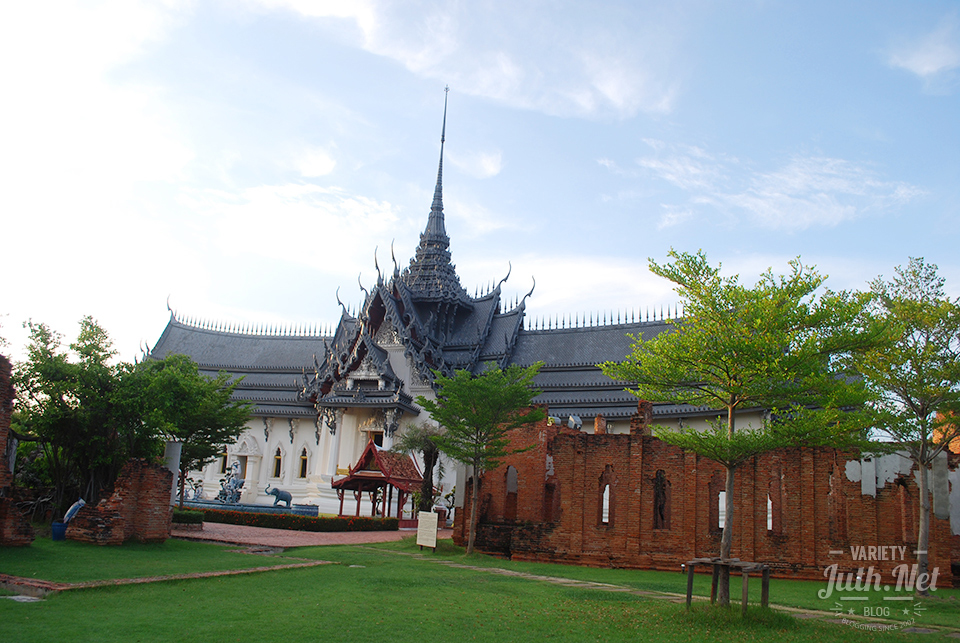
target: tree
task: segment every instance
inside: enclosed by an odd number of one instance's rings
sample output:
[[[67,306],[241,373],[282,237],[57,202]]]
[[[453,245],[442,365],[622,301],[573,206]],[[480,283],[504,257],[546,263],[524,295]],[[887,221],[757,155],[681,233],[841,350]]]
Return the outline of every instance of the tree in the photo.
[[[125,433],[137,424],[133,405],[120,403],[128,391],[121,376],[122,366],[112,363],[115,352],[106,331],[90,317],[83,317],[77,340],[69,345],[69,351],[62,350],[62,336],[41,323],[27,322],[29,337],[26,361],[16,365],[13,379],[17,395],[18,427],[30,438],[36,439],[42,446],[49,474],[54,484],[54,506],[61,513],[78,495],[95,504],[103,492],[111,486],[122,464],[130,457],[145,457],[159,454],[160,444],[155,435],[130,441]]]
[[[683,302],[684,318],[671,322],[674,328],[648,340],[635,336],[631,353],[624,362],[600,364],[603,372],[612,378],[637,383],[632,392],[642,399],[710,407],[722,411],[709,431],[656,429],[655,435],[664,441],[716,461],[726,468],[725,519],[720,548],[720,558],[730,559],[734,518],[734,478],[736,469],[750,458],[780,447],[800,445],[842,445],[863,433],[863,414],[851,411],[867,400],[863,384],[847,376],[845,356],[875,341],[877,334],[863,314],[866,295],[828,292],[815,296],[825,278],[794,259],[788,276],[775,277],[768,269],[752,289],[738,284],[738,277],[721,278],[720,269],[711,267],[702,251],[694,255],[670,251],[674,263],[662,265],[650,260],[651,271],[672,281]],[[771,420],[758,427],[736,427],[737,412],[747,409],[767,409]],[[729,569],[720,576],[719,604],[729,605]]]
[[[956,423],[956,413],[960,412],[960,299],[946,298],[943,279],[937,275],[937,265],[925,263],[922,258],[910,258],[908,266],[895,268],[895,276],[890,282],[879,278],[871,282],[872,313],[894,330],[892,345],[865,352],[856,361],[855,365],[875,394],[875,401],[869,406],[879,437],[906,452],[922,473],[928,471],[934,459],[960,435],[960,427]],[[918,536],[918,574],[927,574],[930,519],[930,498],[926,475],[919,475],[920,505]]]
[[[526,368],[514,364],[505,370],[491,368],[476,376],[465,370],[456,371],[453,377],[446,377],[436,371],[437,400],[429,400],[420,395],[416,400],[446,432],[435,438],[440,449],[452,459],[472,467],[473,481],[466,554],[473,553],[475,540],[480,477],[484,472],[497,467],[504,456],[516,452],[508,450],[507,430],[542,420],[546,416],[541,408],[531,408],[531,402],[538,392],[532,388],[533,380],[543,363],[539,362]]]
[[[441,463],[440,456],[440,450],[435,439],[443,434],[439,427],[425,422],[409,425],[399,437],[393,446],[392,450],[401,453],[418,453],[422,458],[424,464],[418,511],[431,511],[434,503],[434,481],[433,470]]]
[[[167,355],[163,360],[149,360],[137,365],[132,374],[141,402],[143,424],[150,432],[174,436],[182,442],[179,483],[180,505],[182,509],[184,498],[184,483],[187,471],[199,469],[219,455],[226,444],[234,442],[243,430],[250,415],[250,403],[231,400],[238,379],[232,383],[228,374],[221,372],[216,378],[210,379],[201,374],[196,363],[188,355]]]
[[[33,459],[45,468],[54,486],[54,506],[59,515],[79,496],[94,505],[112,485],[122,465],[131,458],[157,457],[162,453],[163,437],[175,436],[183,440],[182,467],[197,468],[216,454],[220,446],[235,439],[249,416],[247,404],[231,402],[233,387],[225,373],[212,380],[201,375],[196,365],[186,356],[170,356],[137,364],[113,363],[115,352],[106,331],[89,316],[82,319],[77,340],[64,351],[61,336],[42,323],[28,322],[29,338],[26,361],[16,365],[13,380],[18,395],[16,413],[18,430],[42,446],[43,457]]]

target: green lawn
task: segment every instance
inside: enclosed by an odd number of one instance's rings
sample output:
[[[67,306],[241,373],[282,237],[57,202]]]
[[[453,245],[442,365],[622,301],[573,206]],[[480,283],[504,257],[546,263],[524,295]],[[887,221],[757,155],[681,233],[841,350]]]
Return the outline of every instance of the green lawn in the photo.
[[[477,555],[465,558],[462,548],[456,547],[449,541],[443,541],[435,554],[425,549],[424,556],[470,563],[471,566],[500,568],[544,576],[558,577],[631,587],[635,589],[686,595],[686,575],[679,571],[675,573],[655,571],[596,568],[505,560],[489,556]],[[837,604],[837,592],[828,600],[819,599],[818,592],[825,588],[825,581],[800,581],[773,578],[770,585],[770,600],[772,604],[793,608],[830,612]],[[960,632],[960,589],[940,588],[929,598],[919,599],[919,610],[916,602],[910,602],[911,616],[916,615],[918,625],[929,624],[956,628]],[[421,553],[412,538],[396,542],[369,545],[370,548],[414,554]],[[858,615],[862,615],[864,605],[873,609],[894,606],[900,610],[904,604],[881,600],[883,596],[874,594],[866,603],[854,603]],[[297,556],[330,560],[331,547],[294,549]],[[710,574],[695,574],[694,595],[708,598],[710,591]],[[749,600],[759,605],[761,589],[760,577],[752,576],[749,583]],[[731,579],[731,598],[739,602],[741,594],[741,578],[735,575]],[[891,615],[892,620],[904,620],[904,614]],[[851,603],[845,603],[843,608],[850,609]]]
[[[236,552],[237,546],[225,546],[171,539],[161,544],[145,544],[129,542],[120,547],[112,546],[104,547],[66,540],[55,542],[47,538],[38,538],[28,547],[0,547],[0,573],[57,582],[75,583],[98,580],[132,578],[242,569],[281,564],[275,557],[254,556]]]
[[[284,641],[462,641],[766,641],[875,641],[878,635],[906,639],[902,634],[863,632],[832,623],[802,620],[753,608],[745,621],[735,609],[726,612],[700,607],[689,615],[681,605],[623,593],[567,586],[427,562],[409,554],[420,553],[412,541],[388,544],[290,549],[285,556],[331,560],[340,564],[248,575],[67,591],[35,604],[0,600],[0,641],[12,643],[55,640],[84,641]],[[0,572],[29,568],[29,559],[44,579],[57,580],[80,579],[131,577],[140,568],[154,574],[233,568],[237,556],[249,566],[267,565],[276,558],[227,553],[221,546],[171,541],[161,546],[132,544],[107,548],[71,543],[38,543],[27,549],[0,550]],[[447,542],[435,553],[423,551],[425,558],[438,557],[479,567],[496,567],[548,576],[587,580],[637,588],[681,592],[685,586],[682,575],[519,563],[477,555],[468,557]],[[699,577],[697,592],[707,589],[708,578]],[[928,635],[929,640],[947,640],[938,635]]]

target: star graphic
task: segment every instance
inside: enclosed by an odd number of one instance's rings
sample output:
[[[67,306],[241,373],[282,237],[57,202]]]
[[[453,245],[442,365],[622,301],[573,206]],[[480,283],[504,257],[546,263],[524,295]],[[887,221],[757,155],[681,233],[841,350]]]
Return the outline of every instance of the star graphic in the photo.
[[[853,608],[852,608],[848,610],[848,614],[852,616],[855,613]]]
[[[903,610],[903,614],[905,615],[909,615],[909,610],[908,608],[904,608]]]

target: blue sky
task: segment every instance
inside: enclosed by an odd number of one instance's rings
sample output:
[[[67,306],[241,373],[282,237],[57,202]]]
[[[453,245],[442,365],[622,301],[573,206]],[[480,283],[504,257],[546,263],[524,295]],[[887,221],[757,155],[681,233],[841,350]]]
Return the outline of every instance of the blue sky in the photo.
[[[791,257],[819,267],[833,289],[860,288],[916,255],[938,264],[952,295],[960,292],[960,6],[955,2],[414,2],[267,0],[232,2],[119,2],[7,3],[0,10],[0,46],[4,99],[0,104],[0,196],[6,281],[0,301],[0,334],[18,357],[26,318],[47,322],[70,338],[83,314],[99,319],[126,360],[157,340],[168,318],[166,300],[183,315],[252,323],[333,324],[340,318],[335,296],[354,306],[375,278],[374,251],[384,272],[391,271],[390,243],[402,268],[410,260],[427,217],[436,175],[445,84],[450,86],[443,199],[453,258],[470,293],[512,272],[505,295],[522,297],[537,282],[527,309],[531,317],[652,309],[676,303],[669,284],[647,272],[647,258],[663,261],[669,249],[704,252],[748,283],[767,267],[782,273]]]

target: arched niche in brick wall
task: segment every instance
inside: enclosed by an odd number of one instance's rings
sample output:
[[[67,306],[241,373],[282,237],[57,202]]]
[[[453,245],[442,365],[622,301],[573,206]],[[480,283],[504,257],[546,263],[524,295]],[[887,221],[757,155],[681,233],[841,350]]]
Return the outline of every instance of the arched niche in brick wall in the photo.
[[[507,521],[515,521],[517,516],[518,473],[516,468],[511,465],[507,467],[505,475],[505,486],[504,519]]]

